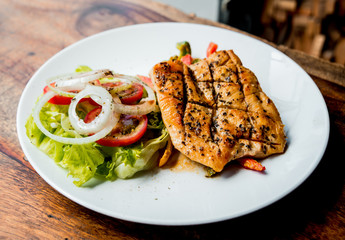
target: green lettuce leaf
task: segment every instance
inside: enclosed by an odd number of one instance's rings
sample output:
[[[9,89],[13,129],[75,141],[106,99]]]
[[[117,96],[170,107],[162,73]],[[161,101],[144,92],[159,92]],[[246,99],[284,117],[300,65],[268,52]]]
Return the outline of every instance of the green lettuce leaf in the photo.
[[[94,176],[98,165],[101,165],[104,161],[104,156],[100,150],[96,147],[94,143],[90,144],[78,145],[64,144],[53,140],[43,134],[38,128],[34,121],[32,116],[30,116],[27,121],[25,126],[26,128],[26,133],[32,144],[46,154],[61,166],[67,170],[69,175],[78,180],[73,181],[75,185],[80,186]],[[43,108],[40,114],[40,116],[42,123],[47,130],[56,135],[66,137],[76,137],[73,131],[67,131],[61,126],[67,124],[65,123],[68,110],[68,106],[51,104],[47,103]]]
[[[84,65],[81,65],[77,67],[75,71],[75,72],[80,73],[89,72],[93,70],[89,67]]]
[[[164,124],[162,119],[161,114],[160,112],[152,112],[147,115],[148,119],[148,128],[151,129],[162,129],[164,128]]]
[[[165,127],[161,132],[161,135],[158,137],[141,143],[134,146],[126,147],[116,147],[112,148],[112,157],[110,161],[106,161],[99,169],[98,173],[104,175],[107,179],[112,180],[116,178],[126,179],[132,177],[137,172],[150,169],[156,166],[157,160],[159,155],[158,150],[164,147],[169,139],[169,135]],[[109,149],[107,149],[108,153],[109,155]]]
[[[45,136],[39,129],[36,125],[33,119],[33,117],[31,114],[27,121],[25,125],[26,130],[26,134],[28,137],[31,143],[36,146],[39,146],[45,137]]]
[[[102,153],[92,144],[85,144],[83,145],[66,145],[64,149],[64,154],[62,160],[58,164],[65,168],[69,171],[68,175],[70,175],[74,178],[80,180],[75,180],[74,184],[79,187],[86,182],[92,178],[95,174],[98,166],[104,162],[104,157]]]
[[[64,148],[65,144],[58,142],[55,141],[44,135],[44,137],[41,143],[37,146],[41,151],[45,153],[56,162],[60,162],[62,159],[64,155]],[[60,135],[65,131],[60,127],[54,131],[54,134],[59,135]]]
[[[26,129],[26,133],[31,143],[37,147],[51,158],[56,162],[61,161],[63,155],[62,151],[64,144],[55,141],[45,136],[39,129],[35,123],[31,114],[25,125]],[[59,135],[68,136],[62,128],[60,123],[62,118],[66,115],[69,107],[64,106],[60,106],[47,103],[43,108],[40,114],[40,116],[43,125],[46,129],[54,134]]]

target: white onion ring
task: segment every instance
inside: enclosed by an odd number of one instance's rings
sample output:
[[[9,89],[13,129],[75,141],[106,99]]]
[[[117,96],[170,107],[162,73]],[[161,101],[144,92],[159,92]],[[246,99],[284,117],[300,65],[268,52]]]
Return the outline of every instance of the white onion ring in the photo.
[[[104,78],[113,77],[112,73],[110,70],[106,69],[102,69],[100,70],[96,70],[88,72],[75,74],[66,75],[49,79],[47,82],[48,87],[52,90],[60,95],[72,97],[76,96],[76,93],[72,93],[68,91],[79,91],[84,89],[88,83],[89,83],[100,78]],[[53,82],[55,82],[55,86],[53,86],[49,85]]]
[[[48,137],[55,141],[66,144],[75,144],[79,145],[91,143],[96,141],[106,136],[113,128],[117,123],[119,119],[119,115],[114,115],[112,114],[106,127],[101,130],[93,135],[87,137],[81,138],[70,138],[58,136],[51,133],[44,127],[40,119],[39,115],[43,107],[50,99],[56,95],[55,93],[50,91],[41,97],[37,103],[33,113],[33,118],[37,126],[42,132],[44,134]]]
[[[86,134],[84,135],[92,134],[98,132],[103,129],[108,122],[111,115],[113,115],[113,100],[111,94],[107,90],[102,87],[97,86],[87,85],[84,90],[81,91],[73,98],[69,107],[68,113],[71,124],[76,131],[80,134]],[[84,120],[80,119],[76,113],[76,109],[77,105],[81,99],[88,96],[89,96],[97,103],[102,106],[102,110],[98,116],[94,120],[89,123],[85,123]]]
[[[144,87],[148,94],[148,96],[140,101],[138,104],[132,105],[128,105],[120,103],[118,103],[114,104],[115,111],[123,114],[134,115],[145,115],[153,111],[156,111],[156,98],[153,90],[145,83],[139,80],[138,78],[130,76],[117,74],[114,77],[123,81],[125,81],[131,83],[135,82],[140,84]]]

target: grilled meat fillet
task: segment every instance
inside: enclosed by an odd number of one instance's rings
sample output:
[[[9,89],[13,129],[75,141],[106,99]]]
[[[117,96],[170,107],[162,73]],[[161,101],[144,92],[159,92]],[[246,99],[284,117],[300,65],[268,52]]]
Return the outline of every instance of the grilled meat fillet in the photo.
[[[211,168],[219,173],[229,161],[247,156],[262,158],[274,154],[283,152],[286,144],[284,129],[279,113],[271,99],[263,92],[254,73],[244,66],[239,58],[232,50],[215,52],[207,58],[188,66],[179,61],[167,61],[156,64],[150,73],[156,92],[163,119],[171,137],[174,147],[192,160],[200,163]]]

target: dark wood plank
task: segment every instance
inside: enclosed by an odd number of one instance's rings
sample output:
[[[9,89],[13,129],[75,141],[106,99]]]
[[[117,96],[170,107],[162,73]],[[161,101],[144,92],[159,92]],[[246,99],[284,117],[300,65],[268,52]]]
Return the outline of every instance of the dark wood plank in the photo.
[[[285,46],[278,46],[277,48],[291,58],[297,63],[310,75],[317,78],[337,84],[341,86],[345,87],[345,67],[342,65],[336,63],[332,63],[328,61],[312,56],[297,50],[290,49]]]

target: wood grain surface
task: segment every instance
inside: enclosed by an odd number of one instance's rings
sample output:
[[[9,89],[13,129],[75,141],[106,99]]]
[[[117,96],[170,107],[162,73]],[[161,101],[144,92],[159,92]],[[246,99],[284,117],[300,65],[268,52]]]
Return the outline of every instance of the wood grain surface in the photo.
[[[288,48],[268,43],[282,51],[293,59],[309,73],[323,94],[328,107],[331,123],[331,130],[329,142],[326,152],[318,167],[302,185],[283,199],[263,209],[242,217],[223,222],[198,226],[175,227],[155,226],[128,222],[108,217],[85,208],[71,201],[53,189],[35,172],[26,159],[20,147],[16,132],[16,110],[22,92],[29,79],[40,66],[53,55],[67,46],[90,35],[112,28],[148,22],[191,22],[218,26],[238,31],[230,27],[186,14],[174,8],[148,0],[134,0],[124,1],[108,0],[94,1],[88,0],[60,1],[29,0],[1,0],[0,5],[0,105],[0,165],[1,169],[0,186],[0,239],[345,239],[345,198],[344,179],[345,159],[343,151],[345,147],[345,70],[343,66],[330,63]]]

